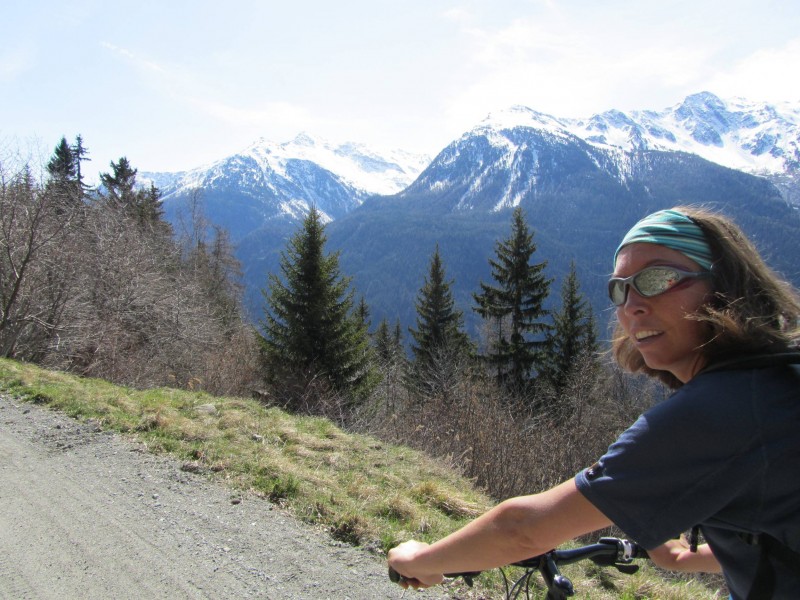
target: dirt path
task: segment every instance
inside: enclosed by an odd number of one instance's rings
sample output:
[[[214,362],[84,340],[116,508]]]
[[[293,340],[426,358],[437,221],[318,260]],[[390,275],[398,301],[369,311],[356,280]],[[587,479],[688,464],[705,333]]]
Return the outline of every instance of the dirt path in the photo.
[[[383,559],[369,552],[337,543],[320,531],[302,524],[269,503],[258,498],[233,496],[231,490],[197,475],[181,471],[178,462],[149,454],[133,442],[47,409],[0,395],[0,599],[94,599],[207,598],[332,599],[400,599],[402,590],[388,582]],[[446,598],[441,589],[413,595],[425,599]]]

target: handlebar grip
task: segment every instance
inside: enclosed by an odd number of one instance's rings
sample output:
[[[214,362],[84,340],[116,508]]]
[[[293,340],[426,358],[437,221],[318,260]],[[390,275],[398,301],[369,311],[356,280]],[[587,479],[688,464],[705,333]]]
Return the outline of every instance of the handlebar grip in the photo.
[[[402,576],[395,570],[390,566],[388,569],[388,575],[391,582],[395,583],[399,583],[402,578]]]

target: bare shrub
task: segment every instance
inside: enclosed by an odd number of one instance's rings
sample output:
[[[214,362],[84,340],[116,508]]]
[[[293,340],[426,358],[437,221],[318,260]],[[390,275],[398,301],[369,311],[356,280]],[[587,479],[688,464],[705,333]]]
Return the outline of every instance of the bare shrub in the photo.
[[[81,213],[58,194],[46,192],[36,185],[28,171],[24,170],[8,179],[0,169],[0,356],[33,361],[39,359],[51,343],[57,343],[64,323],[64,311],[73,294],[71,275],[75,266],[68,261],[69,234],[75,221]]]
[[[570,478],[601,456],[610,444],[636,417],[640,408],[651,401],[651,391],[643,387],[633,387],[612,368],[598,368],[596,361],[586,359],[576,364],[562,393],[554,399],[550,390],[540,390],[538,398],[514,398],[484,378],[455,367],[456,376],[448,380],[458,382],[448,386],[446,392],[419,397],[415,391],[392,394],[392,405],[384,404],[382,411],[377,399],[369,414],[372,419],[365,419],[358,425],[381,437],[417,448],[444,459],[496,499],[542,491]],[[531,406],[548,407],[546,411],[535,411]],[[634,392],[647,398],[633,399]]]
[[[37,184],[26,170],[7,180],[0,171],[0,355],[137,387],[176,386],[222,393],[249,393],[259,375],[258,350],[250,328],[241,319],[237,265],[226,237],[221,235],[206,246],[198,246],[190,258],[184,258],[181,248],[171,237],[168,225],[160,221],[144,223],[122,207],[73,196],[67,197],[60,186]]]

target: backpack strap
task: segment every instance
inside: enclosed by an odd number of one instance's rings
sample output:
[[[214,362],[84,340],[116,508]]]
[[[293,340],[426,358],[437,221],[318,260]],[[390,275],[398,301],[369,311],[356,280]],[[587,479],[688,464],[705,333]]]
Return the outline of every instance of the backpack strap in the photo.
[[[761,548],[759,559],[754,580],[746,600],[772,600],[776,582],[776,578],[773,560],[778,561],[795,573],[800,573],[800,553],[771,536],[765,533],[755,534],[740,532],[739,537],[746,543]],[[749,355],[715,363],[703,369],[700,373],[741,369],[753,369],[796,364],[800,364],[800,351],[792,350],[781,353]]]
[[[719,371],[762,368],[794,364],[800,364],[800,351],[789,351],[780,353],[748,355],[714,363],[701,370],[700,374]]]
[[[773,537],[764,533],[757,534],[739,533],[742,540],[751,545],[760,547],[761,551],[753,584],[746,600],[769,600],[773,597],[776,580],[773,560],[778,561],[795,573],[800,573],[800,552],[796,551]]]

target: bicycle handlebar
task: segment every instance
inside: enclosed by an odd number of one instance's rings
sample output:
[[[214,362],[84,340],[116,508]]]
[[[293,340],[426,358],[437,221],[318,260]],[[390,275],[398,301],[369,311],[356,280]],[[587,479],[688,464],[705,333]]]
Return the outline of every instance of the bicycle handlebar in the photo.
[[[647,551],[636,543],[621,538],[603,537],[596,543],[573,549],[567,549],[561,550],[555,549],[540,555],[511,564],[531,571],[537,569],[542,573],[549,590],[554,587],[571,586],[570,581],[560,575],[558,564],[570,564],[582,560],[589,559],[601,566],[613,566],[622,572],[630,574],[638,570],[638,566],[629,564],[635,559],[641,559],[648,558]],[[462,577],[471,588],[473,578],[481,573],[481,571],[445,574],[445,577],[452,578]],[[401,581],[402,576],[389,566],[389,577],[391,581],[397,583]]]

